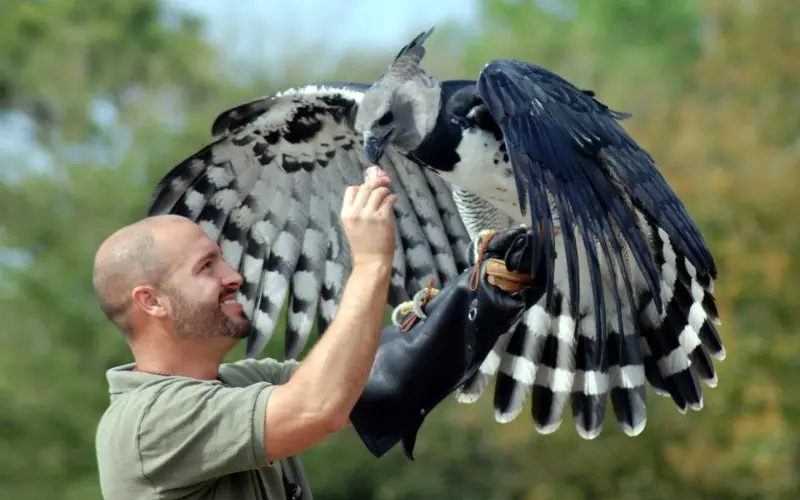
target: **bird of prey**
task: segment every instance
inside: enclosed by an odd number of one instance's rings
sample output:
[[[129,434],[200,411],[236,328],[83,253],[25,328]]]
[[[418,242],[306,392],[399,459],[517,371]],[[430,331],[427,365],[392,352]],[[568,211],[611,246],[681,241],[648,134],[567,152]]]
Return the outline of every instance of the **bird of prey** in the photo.
[[[221,112],[212,125],[212,141],[173,168],[155,188],[148,207],[149,214],[176,213],[193,219],[220,244],[225,259],[244,275],[239,297],[252,324],[245,355],[254,358],[269,340],[288,300],[284,356],[299,357],[315,322],[321,333],[333,318],[351,266],[349,248],[338,218],[345,187],[363,182],[363,170],[376,163],[389,174],[396,195],[397,246],[392,269],[389,306],[395,307],[426,287],[430,278],[442,289],[466,269],[469,243],[483,231],[523,225],[541,228],[546,250],[532,257],[534,270],[541,258],[547,259],[547,294],[527,311],[519,326],[501,336],[477,373],[454,394],[461,403],[475,402],[494,378],[494,408],[496,422],[515,420],[530,400],[532,421],[539,433],[553,433],[570,411],[579,436],[589,440],[602,432],[608,400],[624,433],[637,436],[646,423],[645,384],[673,400],[680,412],[703,407],[701,380],[713,388],[717,381],[712,358],[724,359],[725,350],[715,327],[719,322],[712,286],[718,271],[701,233],[648,154],[619,124],[628,114],[613,111],[593,95],[542,67],[517,60],[493,60],[485,65],[475,80],[442,81],[421,68],[430,29],[403,47],[385,72],[373,83],[332,82],[291,87]]]

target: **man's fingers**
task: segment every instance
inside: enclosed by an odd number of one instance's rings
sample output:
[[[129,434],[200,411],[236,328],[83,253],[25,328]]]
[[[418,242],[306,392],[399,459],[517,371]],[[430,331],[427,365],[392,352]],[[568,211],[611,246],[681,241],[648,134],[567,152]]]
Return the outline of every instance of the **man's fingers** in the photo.
[[[364,173],[364,177],[365,181],[376,181],[382,177],[389,177],[386,173],[381,167],[377,166],[371,166],[366,169]]]
[[[398,198],[396,194],[391,193],[381,199],[381,203],[377,210],[377,213],[384,216],[389,216],[392,212],[394,204],[397,202]]]
[[[380,207],[385,198],[391,194],[391,191],[387,187],[383,186],[379,186],[372,192],[367,203],[365,208],[366,208],[368,212],[372,212],[377,211]]]
[[[359,209],[364,207],[371,194],[377,185],[373,181],[369,181],[362,184],[359,188],[352,205],[354,209]]]
[[[353,208],[361,208],[365,207],[373,192],[379,188],[386,188],[389,183],[388,177],[382,177],[374,181],[368,181],[361,185],[355,198],[353,204]]]
[[[348,207],[353,204],[353,202],[359,190],[360,186],[348,186],[344,193],[342,205],[344,207]]]
[[[373,182],[377,180],[380,176],[379,171],[377,167],[370,167],[365,170],[364,174],[364,178],[365,182]]]
[[[373,165],[364,171],[365,182],[359,186],[349,186],[346,190],[343,199],[343,208],[349,208],[357,210],[366,207],[374,191],[379,188],[384,188],[390,184],[390,179],[382,169]],[[370,205],[373,209],[377,208],[380,204],[377,203]]]

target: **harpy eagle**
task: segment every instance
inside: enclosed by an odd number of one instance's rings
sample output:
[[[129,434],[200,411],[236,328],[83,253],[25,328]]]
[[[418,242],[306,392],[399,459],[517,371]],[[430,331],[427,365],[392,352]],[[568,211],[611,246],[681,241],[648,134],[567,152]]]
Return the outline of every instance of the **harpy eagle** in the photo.
[[[533,257],[534,270],[540,258],[548,259],[548,291],[515,329],[502,335],[478,372],[454,394],[461,403],[475,402],[495,376],[494,403],[497,422],[515,420],[530,398],[532,419],[538,432],[551,433],[562,423],[568,402],[579,435],[590,440],[601,433],[608,399],[625,434],[639,435],[646,423],[645,382],[673,400],[680,412],[703,407],[700,379],[713,388],[717,380],[711,357],[723,359],[726,353],[715,327],[719,322],[712,288],[718,270],[699,230],[650,157],[617,122],[630,115],[611,110],[594,96],[542,67],[515,60],[494,60],[485,65],[475,80],[440,81],[420,67],[430,29],[402,48],[385,73],[372,84],[336,82],[292,87],[221,112],[212,125],[213,141],[174,167],[157,185],[149,204],[149,214],[176,213],[193,219],[220,244],[225,259],[245,277],[238,297],[252,323],[245,356],[255,357],[270,339],[287,298],[286,358],[299,356],[316,321],[321,333],[332,320],[351,265],[349,248],[338,218],[345,187],[363,182],[363,170],[377,163],[389,174],[396,195],[397,245],[391,276],[390,304],[393,308],[427,286],[430,277],[440,289],[466,269],[469,242],[481,232],[525,224],[541,228],[547,250]]]

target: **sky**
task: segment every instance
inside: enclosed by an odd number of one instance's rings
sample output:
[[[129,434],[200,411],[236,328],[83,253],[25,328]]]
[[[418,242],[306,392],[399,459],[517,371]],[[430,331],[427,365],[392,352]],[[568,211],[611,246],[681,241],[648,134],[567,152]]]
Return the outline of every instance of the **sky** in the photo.
[[[278,59],[287,40],[300,47],[323,43],[329,51],[364,44],[382,47],[402,46],[413,35],[445,21],[471,22],[477,15],[477,0],[405,0],[401,1],[363,0],[241,0],[237,2],[221,0],[167,0],[167,3],[201,14],[209,23],[209,37],[216,42],[230,45],[237,55],[262,53],[265,60]]]

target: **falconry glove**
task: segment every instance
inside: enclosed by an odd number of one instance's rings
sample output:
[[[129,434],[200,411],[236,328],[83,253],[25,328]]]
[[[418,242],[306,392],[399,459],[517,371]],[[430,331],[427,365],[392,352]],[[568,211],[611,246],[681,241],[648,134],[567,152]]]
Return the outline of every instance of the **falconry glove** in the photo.
[[[541,298],[546,288],[545,280],[535,276],[545,276],[545,259],[541,259],[537,272],[531,274],[531,245],[540,245],[540,236],[524,226],[496,232],[486,231],[472,242],[470,250],[470,267],[439,292],[431,286],[417,294],[411,303],[402,304],[393,312],[393,326],[384,327],[370,376],[360,397],[349,417],[360,438],[373,455],[380,457],[402,440],[404,452],[412,461],[417,432],[430,411],[468,379],[478,369],[501,335],[511,331],[523,317],[525,310]]]

